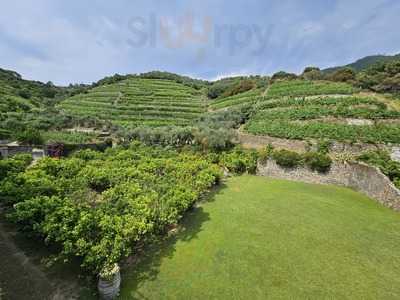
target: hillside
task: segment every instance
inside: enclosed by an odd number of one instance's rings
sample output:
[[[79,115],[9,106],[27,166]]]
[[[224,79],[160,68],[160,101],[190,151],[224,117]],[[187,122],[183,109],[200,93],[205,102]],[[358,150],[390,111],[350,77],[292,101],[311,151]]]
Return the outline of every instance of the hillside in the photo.
[[[357,90],[346,84],[340,83],[293,81],[284,81],[273,84],[264,100],[258,102],[254,108],[255,113],[245,127],[249,133],[291,139],[328,139],[349,142],[384,143],[400,143],[400,112],[396,110],[390,105],[371,95],[358,94]]]
[[[397,60],[400,60],[400,54],[399,54],[391,56],[389,55],[378,55],[368,56],[360,59],[353,63],[347,64],[347,65],[329,68],[323,70],[324,73],[332,73],[342,68],[348,67],[353,69],[358,72],[362,71],[372,66],[377,63],[382,63],[389,62]]]
[[[62,102],[58,107],[73,115],[84,117],[96,117],[102,120],[109,121],[114,124],[126,127],[141,125],[155,126],[174,125],[187,125],[202,114],[206,109],[207,102],[202,96],[202,92],[171,80],[132,78],[113,84],[105,85],[94,88],[85,93],[74,96]]]
[[[50,107],[56,96],[62,90],[49,83],[45,84],[40,82],[34,81],[24,80],[21,75],[13,71],[0,69],[0,119],[1,123],[0,128],[0,139],[9,137],[14,131],[21,129],[31,120],[38,119],[46,107]]]
[[[230,108],[246,105],[252,104],[258,101],[262,98],[264,91],[263,89],[253,89],[248,91],[231,96],[227,97],[221,97],[215,100],[210,103],[210,108],[213,110],[225,109]]]

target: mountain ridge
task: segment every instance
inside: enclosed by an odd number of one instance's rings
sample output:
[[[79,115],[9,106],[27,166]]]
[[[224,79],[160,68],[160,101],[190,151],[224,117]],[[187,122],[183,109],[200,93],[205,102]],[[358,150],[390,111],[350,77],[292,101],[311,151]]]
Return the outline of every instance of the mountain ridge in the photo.
[[[400,60],[400,52],[399,54],[391,55],[370,55],[359,59],[352,63],[346,64],[346,65],[327,68],[322,71],[325,73],[332,73],[338,70],[346,67],[351,68],[357,72],[360,72],[377,63],[381,63],[388,62],[396,60]]]

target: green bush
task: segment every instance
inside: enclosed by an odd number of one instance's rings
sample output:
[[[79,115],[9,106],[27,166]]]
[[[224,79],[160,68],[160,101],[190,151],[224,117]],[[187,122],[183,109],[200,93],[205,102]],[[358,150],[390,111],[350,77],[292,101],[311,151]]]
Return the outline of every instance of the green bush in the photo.
[[[273,148],[272,144],[268,144],[266,148],[259,151],[258,156],[261,163],[266,163],[268,159],[270,159],[272,156],[274,150],[274,146]]]
[[[22,172],[31,164],[32,160],[32,156],[29,154],[18,154],[11,158],[5,159],[0,160],[0,181],[9,176]]]
[[[305,165],[311,169],[311,170],[321,172],[319,173],[324,173],[328,172],[330,168],[332,163],[332,159],[328,156],[326,154],[315,152],[309,152],[305,154],[304,155],[304,159]]]
[[[24,172],[27,160],[23,160],[24,164],[14,166],[4,165],[7,160],[0,161],[2,176],[7,176],[0,182],[0,198],[10,211],[9,218],[24,229],[37,234],[60,250],[58,257],[62,259],[77,257],[82,258],[82,266],[96,274],[105,268],[119,262],[133,253],[136,243],[143,242],[152,235],[162,232],[171,224],[176,224],[188,208],[215,184],[219,182],[222,176],[219,166],[215,165],[199,154],[183,151],[178,152],[159,147],[149,147],[133,142],[128,149],[120,147],[109,149],[97,155],[91,151],[81,151],[68,158],[58,160],[49,158],[43,159]]]
[[[257,169],[257,165],[258,155],[256,151],[248,150],[244,150],[238,147],[234,149],[234,150],[230,152],[226,152],[222,153],[220,160],[220,164],[231,172],[231,173],[240,174],[246,173],[255,174]]]
[[[20,144],[35,145],[42,145],[44,142],[44,140],[39,131],[31,128],[28,129],[24,131],[19,133],[18,133],[16,137],[18,142],[22,143]]]
[[[274,151],[272,154],[272,158],[275,160],[277,164],[285,168],[295,168],[301,166],[303,162],[303,158],[302,155],[298,154],[298,153],[286,150],[277,150],[279,151]]]
[[[317,152],[324,154],[328,154],[332,145],[332,141],[328,140],[320,140],[317,145]]]

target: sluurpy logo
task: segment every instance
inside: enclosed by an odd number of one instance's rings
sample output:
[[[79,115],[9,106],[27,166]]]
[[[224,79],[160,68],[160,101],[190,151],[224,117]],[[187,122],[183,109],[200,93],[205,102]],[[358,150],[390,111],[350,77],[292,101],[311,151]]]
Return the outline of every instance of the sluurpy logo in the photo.
[[[195,17],[193,13],[187,13],[179,17],[158,16],[154,13],[144,17],[138,16],[130,19],[128,25],[130,34],[127,40],[128,44],[132,47],[164,47],[170,49],[178,49],[186,47],[194,47],[199,51],[206,49],[224,49],[228,55],[237,55],[247,50],[251,55],[260,55],[264,54],[268,47],[273,30],[273,25],[264,26],[260,26],[256,24],[217,24],[212,17],[208,16],[199,17]]]

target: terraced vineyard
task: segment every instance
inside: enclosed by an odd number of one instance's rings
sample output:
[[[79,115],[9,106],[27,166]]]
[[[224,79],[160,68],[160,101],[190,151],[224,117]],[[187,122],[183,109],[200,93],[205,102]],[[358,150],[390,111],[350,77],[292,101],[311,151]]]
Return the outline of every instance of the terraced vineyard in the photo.
[[[232,96],[218,99],[214,101],[210,104],[210,108],[214,110],[229,108],[235,107],[247,104],[253,104],[262,99],[264,99],[262,95],[264,91],[261,89],[254,89],[249,91]]]
[[[267,96],[269,98],[289,97],[298,96],[330,95],[349,95],[355,93],[357,90],[350,85],[345,83],[340,83],[324,81],[315,81],[295,80],[290,81],[282,81],[274,83],[269,90]]]
[[[119,83],[97,87],[89,91],[89,93],[77,95],[66,100],[61,103],[60,107],[73,115],[86,116],[92,116],[104,120],[111,121],[112,123],[126,127],[140,125],[153,126],[176,125],[187,125],[205,111],[207,103],[203,98],[201,92],[176,82],[167,80],[145,79],[134,78],[126,80]]]
[[[334,96],[304,97],[267,99],[257,104],[257,111],[245,128],[249,133],[292,139],[329,139],[350,142],[383,143],[400,143],[400,112],[391,108],[386,104],[372,97],[355,95],[353,96]],[[297,94],[298,89],[288,93]]]

